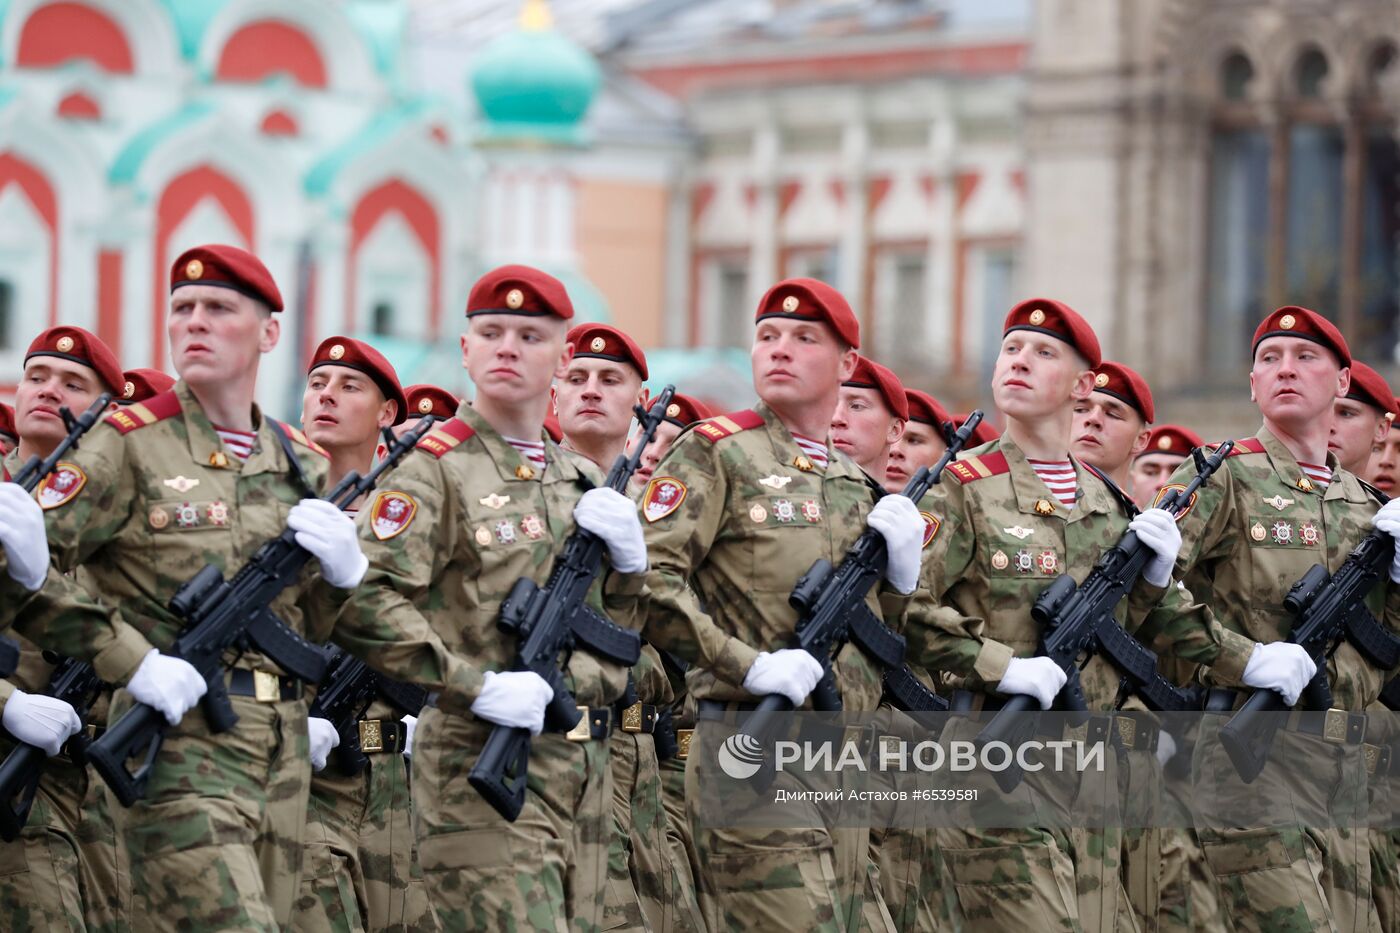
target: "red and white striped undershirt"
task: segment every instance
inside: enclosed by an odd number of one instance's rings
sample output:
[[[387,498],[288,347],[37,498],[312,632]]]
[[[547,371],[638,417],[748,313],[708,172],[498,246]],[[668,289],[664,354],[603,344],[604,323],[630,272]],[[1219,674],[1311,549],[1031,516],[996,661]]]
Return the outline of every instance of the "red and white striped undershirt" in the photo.
[[[528,461],[542,473],[546,467],[545,446],[543,441],[534,441],[505,437],[504,439],[508,442]]]
[[[1075,503],[1077,486],[1075,471],[1071,461],[1046,461],[1027,458],[1029,463],[1053,495],[1068,509],[1072,509]]]
[[[827,447],[825,441],[818,441],[799,434],[794,433],[793,437],[804,454],[817,467],[824,470],[828,465]]]
[[[241,462],[245,462],[251,453],[255,438],[255,433],[228,429],[214,425],[215,430],[229,454]]]
[[[1316,465],[1307,463],[1299,462],[1299,465],[1310,480],[1317,484],[1324,490],[1328,487],[1332,479],[1332,472],[1330,468],[1324,465]]]

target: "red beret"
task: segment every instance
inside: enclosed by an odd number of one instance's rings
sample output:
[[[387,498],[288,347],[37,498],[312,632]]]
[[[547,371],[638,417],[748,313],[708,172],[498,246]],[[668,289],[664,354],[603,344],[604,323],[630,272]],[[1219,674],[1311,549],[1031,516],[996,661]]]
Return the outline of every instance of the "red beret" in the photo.
[[[998,439],[1000,435],[985,417],[976,427],[965,449],[986,444]],[[955,429],[961,428],[971,413],[954,415]]]
[[[1385,379],[1374,369],[1358,360],[1353,360],[1350,367],[1350,387],[1346,398],[1363,402],[1393,416],[1400,416],[1400,410],[1396,409],[1395,397]]]
[[[1186,457],[1196,448],[1204,444],[1203,438],[1188,428],[1179,425],[1165,424],[1151,429],[1146,447],[1138,457],[1154,454],[1169,454]]]
[[[552,411],[546,414],[544,422],[544,428],[549,437],[556,444],[561,443],[564,437],[562,427],[557,417]]]
[[[1012,308],[1005,320],[1002,335],[1017,330],[1027,330],[1047,335],[1071,344],[1086,360],[1090,368],[1097,368],[1102,360],[1100,345],[1092,328],[1080,315],[1066,304],[1052,299],[1033,298],[1022,302]]]
[[[14,409],[8,404],[0,403],[0,435],[4,435],[12,440],[17,441],[18,437],[15,425]]]
[[[453,394],[439,387],[426,384],[419,384],[408,387],[405,391],[409,416],[418,417],[430,415],[444,419],[454,417],[459,406],[460,402]]]
[[[898,419],[907,421],[909,417],[909,405],[903,385],[895,374],[887,368],[863,356],[858,356],[855,368],[850,378],[841,384],[846,387],[870,389],[876,389],[881,396],[888,410]]]
[[[499,267],[483,275],[471,289],[466,310],[467,317],[479,314],[508,314],[526,316],[556,316],[565,320],[573,319],[574,310],[564,285],[555,277],[528,266],[514,264]]]
[[[147,368],[138,368],[124,372],[124,385],[119,404],[126,405],[144,401],[169,390],[175,385],[176,379],[159,370]]]
[[[1260,324],[1254,333],[1251,352],[1253,357],[1262,341],[1270,337],[1281,336],[1300,338],[1314,342],[1326,347],[1336,354],[1342,367],[1350,366],[1352,360],[1349,348],[1340,331],[1328,320],[1316,312],[1296,306],[1285,306],[1268,315]]]
[[[84,365],[94,370],[107,389],[116,397],[121,397],[125,382],[121,367],[114,352],[100,339],[85,329],[73,326],[61,325],[44,331],[37,336],[28,349],[24,363],[37,356],[52,356]]]
[[[853,348],[859,348],[859,323],[845,298],[834,288],[819,280],[807,278],[796,278],[782,281],[770,288],[760,301],[755,319],[756,323],[771,318],[819,321],[828,325],[844,343]]]
[[[686,428],[695,423],[704,420],[713,416],[712,411],[700,401],[689,396],[678,393],[673,396],[666,410],[664,420],[682,428]],[[647,403],[648,411],[660,399],[653,399]]]
[[[326,366],[338,366],[358,371],[370,377],[380,389],[386,399],[397,402],[397,410],[393,424],[402,423],[408,415],[408,403],[394,368],[380,352],[363,341],[341,336],[333,336],[323,341],[316,350],[307,374]]]
[[[1155,415],[1153,399],[1148,384],[1138,373],[1122,364],[1103,360],[1095,369],[1094,387],[1096,391],[1118,399],[1136,410],[1148,424],[1152,423]]]
[[[195,247],[184,252],[173,264],[171,274],[171,292],[185,285],[210,285],[228,288],[262,302],[275,312],[283,311],[283,298],[270,272],[256,256],[236,246],[215,244]]]
[[[629,336],[619,329],[606,324],[584,323],[574,327],[567,333],[567,340],[574,345],[574,358],[596,358],[630,364],[640,375],[643,380],[649,378],[644,352]]]
[[[941,436],[944,431],[944,425],[953,422],[953,417],[940,402],[927,393],[918,390],[906,389],[906,395],[909,411],[909,420],[924,423],[936,428]]]

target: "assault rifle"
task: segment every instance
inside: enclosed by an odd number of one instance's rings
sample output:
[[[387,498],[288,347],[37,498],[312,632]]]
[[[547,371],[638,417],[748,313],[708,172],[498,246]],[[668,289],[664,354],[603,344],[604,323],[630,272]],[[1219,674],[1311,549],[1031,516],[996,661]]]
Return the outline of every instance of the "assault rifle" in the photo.
[[[582,713],[566,684],[560,667],[562,655],[580,644],[597,654],[629,667],[638,662],[641,642],[637,633],[624,629],[586,605],[585,597],[602,568],[605,546],[600,537],[578,527],[563,545],[542,588],[527,576],[518,579],[500,606],[497,628],[518,638],[514,671],[532,671],[548,682],[554,693],[543,718],[546,731],[567,732],[579,725]],[[530,750],[530,730],[495,724],[468,776],[470,784],[508,821],[515,821],[524,805]],[[649,408],[633,406],[641,428],[631,456],[619,455],[607,475],[604,485],[618,492],[624,492],[675,393],[674,386],[667,385]]]
[[[1055,706],[1075,713],[1088,710],[1079,675],[1081,656],[1102,653],[1121,672],[1119,699],[1135,691],[1153,711],[1183,711],[1201,706],[1198,694],[1175,686],[1158,672],[1156,654],[1125,630],[1114,617],[1115,608],[1134,586],[1154,552],[1141,543],[1135,532],[1127,531],[1114,546],[1105,551],[1080,585],[1067,574],[1061,574],[1037,597],[1030,614],[1042,629],[1041,656],[1052,658],[1067,676]],[[1035,720],[1021,715],[1033,709],[1035,699],[1019,693],[1010,697],[976,737],[977,744],[1015,741]],[[1192,453],[1198,473],[1186,487],[1172,490],[1158,505],[1176,516],[1188,508],[1197,491],[1221,467],[1235,443],[1226,440],[1207,459],[1199,448]],[[999,784],[1007,793],[1021,781],[1021,769],[1013,767],[996,773]]]
[[[330,646],[327,669],[310,710],[310,715],[328,720],[336,730],[340,740],[332,753],[337,770],[345,776],[353,777],[363,772],[368,763],[359,726],[360,718],[376,699],[383,697],[402,714],[417,716],[428,699],[428,691],[420,686],[398,682],[375,671],[362,661],[338,646]]]
[[[224,654],[230,649],[254,646],[291,674],[304,681],[320,683],[328,661],[323,651],[291,630],[270,611],[270,604],[287,588],[295,584],[311,553],[297,544],[293,530],[288,529],[262,546],[231,580],[225,580],[218,567],[208,564],[177,590],[169,604],[171,611],[188,624],[166,653],[187,660],[205,678],[209,688],[200,703],[213,733],[229,731],[238,720],[226,690]],[[142,798],[168,725],[163,713],[139,702],[120,716],[113,726],[89,748],[88,759],[125,807]],[[342,510],[373,489],[381,475],[409,453],[432,426],[432,419],[425,419],[392,444],[383,459],[362,477],[354,471],[346,476],[325,499]],[[140,752],[144,756],[136,771],[128,770],[126,763]]]

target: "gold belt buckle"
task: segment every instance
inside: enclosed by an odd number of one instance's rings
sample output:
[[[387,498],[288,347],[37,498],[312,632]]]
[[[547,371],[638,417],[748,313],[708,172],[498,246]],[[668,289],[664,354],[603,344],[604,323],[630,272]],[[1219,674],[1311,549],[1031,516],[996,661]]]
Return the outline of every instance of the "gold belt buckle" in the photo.
[[[1381,747],[1367,743],[1363,743],[1362,749],[1368,775],[1374,775],[1381,756]]]
[[[255,699],[259,702],[271,703],[280,702],[280,684],[278,675],[260,670],[253,670],[253,674]]]
[[[1119,740],[1125,749],[1135,749],[1137,740],[1137,723],[1134,718],[1126,716],[1115,716],[1115,721]]]
[[[591,728],[590,709],[586,706],[578,706],[577,708],[581,715],[579,722],[564,735],[567,740],[575,742],[586,742],[592,739]]]
[[[1340,744],[1345,742],[1347,737],[1348,715],[1346,711],[1336,708],[1330,708],[1325,713],[1323,735],[1325,741]]]
[[[362,720],[357,723],[360,749],[363,753],[379,752],[384,751],[382,721],[377,720]]]
[[[621,727],[623,731],[631,733],[640,733],[642,728],[643,705],[640,701],[622,710],[621,721]]]
[[[677,757],[680,761],[688,759],[691,744],[694,732],[694,729],[677,729],[676,734],[678,745]]]

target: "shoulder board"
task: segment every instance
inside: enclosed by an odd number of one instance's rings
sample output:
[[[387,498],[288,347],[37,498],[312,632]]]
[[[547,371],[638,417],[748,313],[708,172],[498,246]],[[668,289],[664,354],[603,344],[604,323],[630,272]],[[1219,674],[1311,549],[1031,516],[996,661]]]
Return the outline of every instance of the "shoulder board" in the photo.
[[[759,427],[765,423],[762,416],[751,408],[704,420],[693,429],[697,435],[713,443],[728,436]]]
[[[178,396],[171,390],[155,396],[145,401],[126,406],[108,414],[104,420],[124,435],[139,428],[144,427],[175,416],[181,413],[182,409]]]
[[[438,459],[474,435],[476,431],[471,426],[454,417],[438,424],[417,443],[416,448],[426,451]]]
[[[1229,457],[1239,456],[1245,454],[1255,454],[1264,453],[1265,449],[1261,441],[1256,438],[1246,438],[1236,442],[1229,455]],[[1211,445],[1212,450],[1220,445]]]
[[[287,434],[294,442],[315,452],[329,459],[329,455],[327,451],[319,445],[312,441],[300,430],[283,421],[282,425]]]
[[[948,464],[945,472],[963,484],[1010,472],[1010,468],[1005,456],[998,450],[983,455],[973,456]]]
[[[1354,477],[1366,492],[1372,496],[1379,504],[1384,504],[1390,501],[1390,497],[1384,492],[1370,483],[1353,474]]]
[[[1134,517],[1140,512],[1133,499],[1111,478],[1094,466],[1082,460],[1077,462],[1086,468],[1086,470],[1096,477],[1106,485],[1110,493],[1125,510],[1130,517]]]

